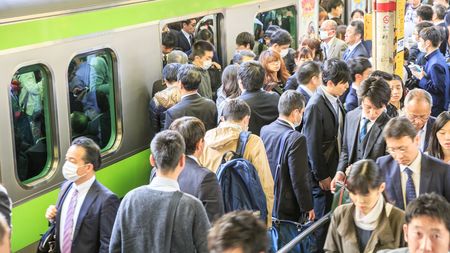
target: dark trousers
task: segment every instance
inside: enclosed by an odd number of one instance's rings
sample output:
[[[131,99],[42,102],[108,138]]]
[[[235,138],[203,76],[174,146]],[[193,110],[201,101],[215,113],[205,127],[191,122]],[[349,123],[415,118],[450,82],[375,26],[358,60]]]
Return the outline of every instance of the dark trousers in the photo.
[[[314,219],[317,221],[330,211],[333,199],[333,196],[330,191],[323,191],[320,187],[317,181],[313,180],[312,185],[312,192],[314,204],[314,210],[316,218]],[[313,244],[311,248],[313,250],[310,252],[323,252],[323,249],[328,230],[329,223],[314,231],[314,237],[313,235],[314,240]]]

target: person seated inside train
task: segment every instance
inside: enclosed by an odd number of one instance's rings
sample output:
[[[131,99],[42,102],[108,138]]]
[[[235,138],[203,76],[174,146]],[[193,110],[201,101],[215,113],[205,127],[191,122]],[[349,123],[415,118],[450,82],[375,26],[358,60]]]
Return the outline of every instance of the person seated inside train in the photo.
[[[255,216],[251,211],[235,211],[228,213],[215,222],[212,228],[209,230],[207,239],[208,243],[208,249],[210,253],[230,253],[234,252],[238,253],[263,253],[267,252],[269,246],[268,241],[266,228],[262,221]]]
[[[385,139],[389,155],[378,158],[377,163],[386,176],[386,192],[389,199],[399,208],[404,209],[413,200],[421,194],[435,192],[443,196],[450,201],[450,189],[448,186],[450,183],[450,165],[442,161],[421,152],[419,148],[420,135],[418,135],[416,130],[409,120],[404,117],[397,117],[390,120],[383,130],[383,135]]]
[[[423,194],[409,204],[406,209],[405,217],[406,223],[403,227],[404,240],[408,243],[408,247],[391,250],[387,250],[379,251],[379,253],[421,253],[425,252],[440,253],[448,253],[450,249],[450,211],[450,205],[447,200],[435,193]]]
[[[265,76],[265,71],[263,66],[258,62],[254,61],[250,61],[240,65],[238,72],[238,82],[242,92],[239,98],[245,101],[251,107],[251,115],[249,125],[249,131],[250,131],[258,136],[262,127],[274,121],[278,116],[278,108],[279,95],[274,92],[269,92],[262,90]]]
[[[270,36],[270,45],[269,50],[271,50],[277,52],[283,58],[284,64],[288,72],[291,74],[294,72],[295,66],[295,55],[296,51],[294,49],[290,48],[291,42],[292,44],[292,38],[288,31],[279,28],[273,32]]]
[[[241,96],[241,90],[238,83],[238,74],[239,66],[235,64],[226,67],[223,72],[222,77],[222,86],[219,88],[217,93],[218,95],[216,102],[218,113],[218,122],[220,122],[222,115],[223,108],[227,101],[234,98]]]
[[[217,177],[214,172],[200,165],[199,159],[203,152],[204,148],[204,139],[206,131],[203,122],[196,118],[195,117],[185,116],[174,121],[168,129],[176,131],[183,136],[185,143],[185,153],[186,157],[185,166],[178,178],[178,182],[180,186],[181,191],[192,195],[199,199],[203,204],[207,213],[208,218],[211,223],[215,220],[221,217],[224,213],[224,205],[221,188],[220,188]]]
[[[436,119],[434,123],[431,131],[429,145],[427,150],[428,154],[441,160],[447,163],[450,163],[450,112],[446,111],[441,113]]]
[[[286,82],[290,75],[286,68],[283,60],[280,55],[276,52],[271,50],[267,50],[262,52],[259,58],[259,61],[263,67],[265,71],[265,75],[263,84],[263,88],[265,91],[278,93],[280,96],[283,91]]]
[[[194,66],[198,67],[198,70],[201,75],[201,81],[200,85],[198,89],[198,93],[202,96],[209,99],[213,99],[213,92],[211,84],[211,78],[207,70],[214,64],[212,58],[213,58],[214,46],[210,43],[206,41],[198,41],[194,43],[192,49],[192,53],[190,57]]]
[[[165,84],[167,88],[161,91],[157,92],[151,100],[149,106],[149,116],[151,127],[154,134],[160,131],[164,128],[165,116],[165,111],[173,106],[179,102],[181,98],[180,87],[179,83],[177,82],[177,78],[178,70],[182,65],[178,63],[170,63],[165,66],[163,70],[163,79]]]
[[[176,119],[185,116],[193,116],[199,118],[204,123],[207,130],[214,128],[217,124],[217,109],[215,103],[209,99],[201,96],[198,92],[202,77],[202,69],[190,64],[188,65],[183,65],[178,69],[177,80],[180,83],[181,101],[168,109],[165,113],[165,120],[164,129],[168,129],[171,123]]]
[[[345,108],[348,113],[361,105],[360,104],[358,98],[358,91],[360,86],[363,81],[367,79],[372,72],[372,66],[370,62],[367,58],[362,57],[358,57],[347,62],[350,70],[351,82],[352,80],[351,86],[345,100]]]
[[[363,159],[350,166],[346,184],[352,203],[342,205],[336,208],[333,213],[324,248],[324,252],[335,252],[339,253],[356,252],[377,252],[384,249],[395,249],[404,246],[404,241],[402,228],[404,223],[404,212],[388,202],[383,193],[386,187],[385,178],[382,170],[380,170],[375,162],[370,159]]]
[[[252,60],[254,60],[256,56],[254,52],[250,50],[240,50],[234,54],[232,60],[231,59],[231,64],[235,64],[239,65],[245,62]]]
[[[114,224],[109,249],[109,253],[128,252],[166,252],[207,253],[207,233],[210,225],[206,211],[201,201],[189,194],[180,191],[180,186],[177,180],[182,172],[185,165],[185,143],[182,136],[177,131],[166,130],[157,134],[152,140],[150,146],[151,154],[149,159],[152,166],[156,168],[156,175],[150,183],[132,190],[126,194],[121,203]]]
[[[176,63],[182,64],[186,64],[190,61],[189,60],[188,56],[183,52],[179,50],[174,50],[168,54],[167,55],[167,64]],[[163,79],[157,79],[159,80],[154,81],[152,85],[152,90],[151,97],[152,99],[155,95],[155,94],[167,88],[167,84],[165,83]]]
[[[177,45],[177,38],[176,33],[177,32],[173,31],[162,32],[162,37],[161,48],[162,56],[163,68],[167,63],[167,57],[169,53],[176,49]]]

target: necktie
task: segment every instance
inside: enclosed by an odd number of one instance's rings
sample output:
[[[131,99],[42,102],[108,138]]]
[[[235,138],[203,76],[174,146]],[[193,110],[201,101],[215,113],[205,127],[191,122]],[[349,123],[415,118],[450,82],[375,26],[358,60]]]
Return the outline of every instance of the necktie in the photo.
[[[369,120],[365,118],[362,118],[362,126],[360,130],[359,139],[360,144],[364,139],[365,135],[366,137],[367,131],[367,127]]]
[[[408,205],[408,203],[416,198],[416,194],[415,187],[412,177],[413,171],[407,167],[406,167],[404,171],[407,174],[408,178],[406,182],[406,205]]]
[[[345,52],[344,51],[343,60],[346,61],[347,61],[347,59],[350,53],[350,50],[347,48]]]
[[[77,201],[78,194],[78,190],[75,189],[71,198],[67,212],[65,221],[63,239],[63,248],[62,253],[71,253],[72,240],[73,222],[74,213]]]

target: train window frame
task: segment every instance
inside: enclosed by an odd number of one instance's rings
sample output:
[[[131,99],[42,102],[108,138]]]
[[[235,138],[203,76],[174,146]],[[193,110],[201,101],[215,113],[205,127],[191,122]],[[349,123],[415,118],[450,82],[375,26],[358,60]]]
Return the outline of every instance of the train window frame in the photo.
[[[50,68],[47,64],[40,62],[30,64],[18,67],[12,75],[11,82],[19,75],[24,73],[28,73],[36,71],[41,71],[42,75],[41,77],[43,81],[43,95],[42,110],[44,114],[45,136],[46,140],[47,158],[45,164],[38,174],[22,181],[19,176],[19,167],[17,159],[17,150],[15,141],[16,135],[14,121],[11,120],[12,139],[13,155],[14,173],[16,180],[21,187],[26,188],[31,188],[47,180],[56,173],[59,152],[58,147],[58,141],[59,141],[57,133],[52,129],[57,129],[57,118],[56,114],[51,112],[55,112],[54,85],[54,77]],[[9,111],[11,119],[15,117],[13,109],[11,94],[8,99],[9,103]]]
[[[118,74],[118,62],[116,53],[111,47],[104,47],[102,48],[92,49],[85,51],[77,52],[72,55],[68,63],[66,70],[66,85],[67,89],[66,93],[67,97],[68,114],[67,117],[69,129],[69,137],[70,135],[69,143],[72,143],[72,129],[71,118],[70,91],[69,84],[70,72],[70,64],[77,58],[83,58],[98,54],[103,54],[108,55],[110,62],[108,62],[108,68],[110,72],[111,82],[112,99],[108,99],[111,129],[111,133],[107,144],[103,148],[99,145],[102,158],[109,156],[118,150],[122,137],[121,107],[120,102],[121,93],[120,84],[120,80]]]

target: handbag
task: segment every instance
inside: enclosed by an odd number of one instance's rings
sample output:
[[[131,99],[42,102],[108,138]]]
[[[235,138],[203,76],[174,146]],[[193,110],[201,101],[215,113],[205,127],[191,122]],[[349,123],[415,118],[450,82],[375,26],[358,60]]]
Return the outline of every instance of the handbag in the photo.
[[[339,206],[343,204],[346,204],[351,203],[351,198],[350,200],[349,192],[345,184],[345,181],[344,183],[338,182],[336,182],[336,190],[333,196],[333,200],[331,210],[333,211]]]

